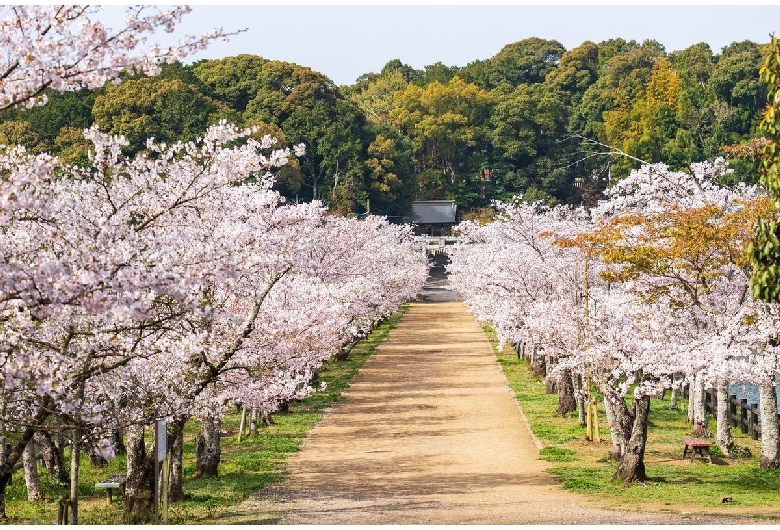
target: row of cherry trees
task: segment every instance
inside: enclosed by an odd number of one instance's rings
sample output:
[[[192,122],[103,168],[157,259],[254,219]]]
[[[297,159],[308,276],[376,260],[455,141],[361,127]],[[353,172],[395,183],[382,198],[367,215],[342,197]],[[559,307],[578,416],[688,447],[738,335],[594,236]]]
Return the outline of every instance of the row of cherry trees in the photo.
[[[471,311],[480,319],[491,322],[503,343],[525,343],[535,362],[548,361],[541,370],[562,389],[561,398],[574,394],[580,401],[594,383],[602,395],[612,437],[614,458],[620,461],[616,475],[627,482],[646,480],[643,458],[646,441],[650,398],[687,384],[692,392],[689,420],[706,428],[702,396],[705,386],[718,389],[717,443],[727,455],[734,447],[726,417],[728,384],[751,383],[759,386],[762,434],[761,467],[777,467],[780,462],[777,428],[777,406],[774,382],[778,367],[778,305],[752,299],[748,285],[752,271],[748,251],[756,218],[767,216],[771,204],[756,186],[725,187],[716,183],[729,171],[724,161],[692,164],[688,171],[671,171],[662,164],[645,165],[609,190],[608,199],[591,211],[560,207],[551,209],[521,202],[500,205],[501,217],[487,225],[466,224],[462,229],[466,242],[451,258],[451,283],[465,298]],[[572,412],[574,407],[561,402],[559,412]]]
[[[218,440],[218,420],[230,403],[239,402],[267,413],[312,391],[310,383],[323,361],[340,353],[419,290],[428,270],[424,252],[413,244],[409,228],[390,225],[384,218],[350,219],[331,217],[316,203],[288,205],[270,188],[271,178],[237,185],[287,161],[288,150],[271,150],[272,138],[255,139],[225,124],[211,128],[201,141],[167,147],[149,143],[150,154],[126,158],[120,154],[121,140],[88,131],[94,146],[92,168],[71,167],[45,155],[31,156],[14,147],[0,158],[7,177],[3,182],[2,259],[3,292],[1,341],[5,382],[0,411],[5,430],[18,433],[5,464],[8,472],[35,431],[72,431],[73,448],[86,438],[110,450],[109,434],[116,429],[128,429],[128,512],[143,496],[136,490],[149,487],[150,458],[143,449],[143,425],[160,418],[171,418],[180,429],[191,415],[203,421],[205,440]],[[219,449],[206,449],[197,474],[216,475]],[[181,488],[179,455],[173,482]]]
[[[0,516],[5,513],[5,490],[15,467],[29,455],[32,439],[43,444],[56,435],[71,439],[71,520],[78,521],[78,448],[87,446],[95,458],[112,456],[117,430],[127,433],[128,473],[125,501],[127,523],[147,519],[152,503],[154,455],[144,446],[143,428],[154,420],[166,419],[171,423],[172,497],[180,497],[183,423],[193,416],[202,422],[196,466],[198,475],[216,475],[219,461],[219,420],[235,402],[267,414],[313,391],[315,376],[325,359],[344,356],[351,345],[420,290],[428,271],[425,253],[413,243],[409,227],[390,225],[384,218],[347,219],[330,216],[319,203],[289,204],[271,188],[274,172],[305,151],[304,145],[281,149],[274,138],[221,123],[191,142],[168,145],[149,140],[144,151],[129,158],[121,152],[127,141],[90,128],[84,135],[91,144],[89,164],[78,168],[46,154],[32,155],[20,147],[0,146],[0,352],[3,383],[0,395]],[[224,34],[217,32],[164,51],[136,52],[143,35],[159,27],[173,28],[186,8],[146,15],[146,8],[128,9],[127,28],[112,34],[90,16],[94,9],[82,6],[10,7],[0,37],[12,60],[0,83],[0,105],[44,105],[43,89],[70,90],[116,80],[121,71],[157,72],[159,62],[174,60]]]

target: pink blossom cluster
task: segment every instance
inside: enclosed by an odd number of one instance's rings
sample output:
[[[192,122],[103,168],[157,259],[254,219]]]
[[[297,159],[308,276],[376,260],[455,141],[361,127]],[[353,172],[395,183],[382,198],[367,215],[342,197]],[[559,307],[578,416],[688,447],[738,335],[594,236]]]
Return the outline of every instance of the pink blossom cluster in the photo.
[[[59,92],[102,87],[107,81],[118,82],[120,72],[157,74],[161,63],[179,60],[205,47],[214,40],[228,36],[221,30],[215,30],[199,37],[187,36],[178,45],[165,48],[147,42],[148,38],[161,28],[170,33],[191,8],[178,5],[164,11],[154,6],[139,6],[128,8],[125,15],[125,26],[119,30],[110,30],[98,17],[101,6],[69,5],[17,5],[3,7],[0,13],[0,48],[4,53],[4,65],[0,73],[0,109],[23,105],[29,107],[47,103],[44,90],[49,89]]]

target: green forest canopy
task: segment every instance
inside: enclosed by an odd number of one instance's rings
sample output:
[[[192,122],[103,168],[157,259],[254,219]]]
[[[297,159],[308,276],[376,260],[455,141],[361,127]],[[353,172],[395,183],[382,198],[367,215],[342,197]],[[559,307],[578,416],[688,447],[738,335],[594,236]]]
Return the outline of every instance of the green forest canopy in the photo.
[[[276,188],[291,200],[322,199],[336,214],[351,215],[366,212],[398,217],[408,213],[412,199],[454,199],[467,216],[491,205],[491,201],[523,194],[525,199],[557,203],[593,204],[608,183],[625,175],[640,162],[664,162],[674,169],[685,168],[689,163],[727,155],[735,171],[733,180],[755,181],[758,153],[754,147],[767,92],[758,75],[765,45],[746,41],[732,43],[716,54],[705,42],[669,54],[659,42],[613,39],[598,43],[586,42],[568,51],[556,40],[530,38],[509,44],[493,57],[458,67],[436,63],[417,70],[396,59],[388,62],[379,73],[365,73],[352,86],[336,86],[326,75],[295,64],[248,55],[165,66],[160,77],[131,77],[116,86],[49,96],[50,104],[30,110],[12,110],[0,116],[0,143],[20,143],[33,151],[50,152],[73,162],[87,163],[87,144],[79,132],[95,123],[104,131],[127,136],[133,153],[144,149],[147,136],[168,142],[191,139],[219,120],[260,127],[261,134],[272,133],[284,144],[306,143],[307,155],[278,174]],[[631,156],[614,156],[615,149]]]

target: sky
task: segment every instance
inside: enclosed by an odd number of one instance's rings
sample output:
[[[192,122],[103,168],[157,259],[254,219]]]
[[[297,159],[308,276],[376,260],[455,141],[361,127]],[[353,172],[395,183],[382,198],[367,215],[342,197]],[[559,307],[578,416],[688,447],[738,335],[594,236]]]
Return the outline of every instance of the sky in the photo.
[[[707,42],[716,54],[733,41],[751,40],[758,43],[768,42],[773,31],[780,35],[780,5],[587,5],[583,4],[533,5],[373,5],[361,4],[339,5],[288,5],[192,5],[192,12],[186,16],[174,35],[177,39],[186,34],[199,35],[216,27],[228,32],[247,29],[226,42],[216,42],[192,59],[214,59],[245,53],[307,66],[327,76],[338,85],[351,85],[362,74],[380,71],[389,60],[397,59],[417,69],[440,61],[449,66],[464,66],[472,61],[490,59],[506,45],[533,36],[557,41],[569,50],[588,40],[596,42],[618,37],[639,42],[652,38],[664,45],[667,52],[677,51],[700,42]],[[170,44],[162,33],[156,42]],[[107,12],[109,26],[113,19]]]

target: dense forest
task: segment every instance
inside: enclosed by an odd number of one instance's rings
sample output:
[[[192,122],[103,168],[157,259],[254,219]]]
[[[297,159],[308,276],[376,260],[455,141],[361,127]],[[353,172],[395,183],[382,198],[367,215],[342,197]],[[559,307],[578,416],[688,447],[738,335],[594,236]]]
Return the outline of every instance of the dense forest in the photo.
[[[690,163],[726,155],[735,171],[731,179],[751,181],[758,147],[756,128],[766,101],[766,88],[758,81],[763,45],[747,41],[733,43],[716,53],[704,42],[669,54],[659,42],[614,39],[598,43],[586,42],[568,51],[558,41],[530,38],[507,45],[493,57],[460,67],[436,63],[417,70],[396,59],[388,62],[379,73],[364,73],[352,86],[336,86],[325,74],[294,64],[248,55],[166,66],[159,77],[130,76],[121,83],[94,90],[49,95],[49,104],[39,108],[3,112],[0,124],[0,143],[21,143],[34,152],[50,152],[70,161],[88,163],[86,142],[80,132],[95,123],[103,131],[126,136],[129,153],[144,151],[147,136],[166,143],[193,139],[221,119],[277,136],[281,145],[306,143],[307,154],[278,173],[276,188],[292,201],[322,200],[336,213],[355,216],[367,211],[396,218],[408,212],[413,199],[455,199],[465,216],[484,213],[494,199],[507,199],[522,192],[526,200],[542,200],[548,203],[593,203],[609,182],[625,176],[641,162],[664,162],[672,169],[686,168]]]

